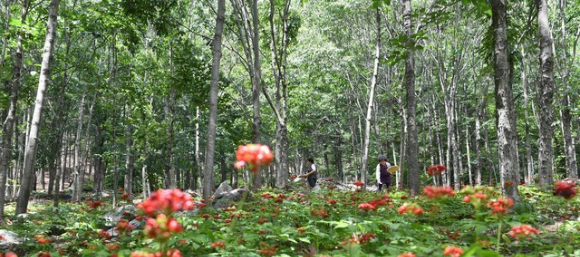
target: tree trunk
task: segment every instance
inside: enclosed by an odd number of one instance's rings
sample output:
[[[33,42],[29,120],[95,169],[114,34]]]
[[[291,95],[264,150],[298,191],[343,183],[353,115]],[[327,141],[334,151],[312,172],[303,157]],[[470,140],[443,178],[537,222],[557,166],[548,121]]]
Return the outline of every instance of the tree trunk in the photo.
[[[516,201],[520,200],[518,189],[518,185],[517,176],[519,172],[517,153],[516,121],[513,112],[514,108],[513,104],[512,89],[510,81],[510,65],[508,57],[507,21],[507,17],[506,4],[501,0],[491,0],[492,12],[492,22],[494,46],[495,84],[497,128],[498,138],[501,185],[504,196],[509,197]]]
[[[564,144],[566,160],[566,174],[568,178],[578,178],[578,171],[575,145],[572,138],[572,122],[571,107],[570,105],[571,101],[568,88],[567,80],[571,68],[574,67],[574,61],[576,57],[576,50],[578,39],[580,36],[580,28],[578,28],[578,33],[574,42],[572,55],[570,63],[568,62],[566,45],[567,39],[565,10],[566,0],[560,0],[559,3],[561,22],[561,26],[563,50],[563,59],[564,67],[562,77],[562,83],[564,87],[562,99],[563,107],[560,112],[562,123],[562,131],[564,139]]]
[[[466,125],[466,138],[465,136],[466,142],[467,159],[468,171],[469,185],[473,186],[472,169],[470,153],[470,143],[469,145],[470,138],[469,129],[469,125]]]
[[[126,142],[126,155],[125,166],[126,170],[124,182],[124,189],[125,193],[129,195],[132,199],[133,195],[132,188],[133,181],[134,163],[134,159],[132,151],[133,144],[132,135],[132,128],[130,119],[131,115],[131,106],[127,105],[126,108],[126,120],[127,122],[125,130]]]
[[[368,156],[370,140],[370,132],[371,126],[372,112],[374,100],[374,93],[377,79],[379,62],[380,55],[381,39],[380,41],[381,36],[380,15],[381,11],[378,7],[376,11],[377,33],[377,43],[375,53],[374,65],[369,92],[369,97],[366,116],[365,119],[365,130],[363,152],[362,160],[361,177],[361,181],[364,182],[363,189],[365,189],[368,182],[367,176],[368,162]]]
[[[252,31],[252,38],[254,78],[252,81],[252,92],[253,114],[253,124],[252,143],[257,144],[261,143],[261,135],[260,130],[261,126],[260,107],[260,103],[259,98],[262,85],[262,79],[260,59],[259,32],[259,21],[258,4],[257,0],[250,0],[251,4],[252,22],[253,26]],[[253,173],[253,190],[259,189],[261,185],[260,169],[255,173]]]
[[[540,126],[539,157],[539,186],[546,187],[553,183],[553,165],[554,151],[552,141],[554,132],[552,127],[553,119],[553,100],[554,88],[553,69],[552,46],[552,40],[550,27],[548,17],[548,8],[546,0],[537,0],[538,10],[538,22],[540,34],[540,60],[541,82],[539,88]]]
[[[198,183],[198,178],[199,176],[203,177],[202,173],[203,171],[200,162],[200,143],[199,145],[200,133],[199,123],[200,117],[200,109],[198,105],[196,108],[196,113],[195,134],[195,171],[193,175],[192,187],[191,188],[192,190],[196,190]]]
[[[475,143],[475,148],[477,163],[476,167],[475,182],[476,185],[482,185],[482,168],[484,167],[483,163],[482,152],[483,151],[482,147],[483,139],[481,135],[481,124],[483,119],[484,121],[485,108],[487,104],[486,97],[488,89],[489,81],[489,76],[486,76],[486,80],[484,85],[482,89],[481,97],[481,101],[478,105],[477,112],[475,119],[475,134],[476,138]]]
[[[212,183],[214,158],[217,117],[217,113],[219,82],[220,63],[222,54],[221,48],[222,46],[222,34],[225,17],[225,0],[218,0],[218,6],[215,31],[212,48],[213,54],[211,76],[211,84],[209,100],[210,106],[210,112],[208,124],[207,143],[206,150],[204,174],[203,187],[203,197],[207,203],[212,192],[213,187]]]
[[[0,217],[4,216],[4,209],[7,177],[9,172],[9,162],[11,158],[12,140],[12,135],[16,113],[18,99],[18,95],[20,88],[20,81],[23,59],[22,33],[18,34],[14,59],[14,64],[13,75],[10,87],[10,104],[6,118],[3,123],[2,128],[3,128],[1,149],[0,156]],[[22,0],[21,22],[24,24],[28,13],[28,7],[27,0]],[[5,53],[4,54],[5,47],[2,53],[2,59],[4,59]],[[10,12],[10,8],[7,7],[7,11]],[[4,42],[6,42],[7,38],[5,37]]]
[[[143,199],[147,199],[148,195],[147,193],[148,191],[147,175],[146,171],[147,167],[147,165],[143,165],[141,173],[142,183],[142,191]]]
[[[16,215],[27,212],[28,201],[30,196],[31,181],[34,174],[34,169],[36,150],[38,142],[37,140],[39,129],[45,91],[47,87],[47,81],[49,80],[50,64],[50,58],[52,53],[55,34],[56,34],[56,30],[58,10],[59,0],[51,0],[50,7],[49,16],[47,24],[47,32],[44,45],[42,58],[41,71],[39,78],[39,82],[30,132],[28,141],[25,152],[23,172],[24,176],[23,177],[18,199],[15,213]]]
[[[523,45],[521,49],[522,59],[522,70],[521,75],[523,87],[524,103],[525,127],[525,135],[526,157],[526,168],[527,166],[526,174],[524,178],[526,185],[531,186],[535,184],[534,177],[533,162],[532,155],[530,129],[529,103],[528,90],[527,75],[527,71],[524,46]]]
[[[406,46],[407,56],[405,64],[405,73],[404,82],[406,90],[407,112],[407,142],[406,161],[408,169],[409,186],[411,195],[415,196],[420,194],[420,186],[421,186],[418,155],[418,139],[416,125],[416,113],[415,90],[414,52],[414,41],[412,38],[412,11],[411,0],[405,0],[403,17],[407,40]]]
[[[85,92],[83,92],[78,109],[77,128],[75,139],[74,158],[74,162],[73,160],[74,165],[73,178],[73,189],[72,202],[80,202],[82,193],[82,183],[83,179],[81,176],[80,160],[81,142],[82,125],[83,121],[84,108],[85,96]]]

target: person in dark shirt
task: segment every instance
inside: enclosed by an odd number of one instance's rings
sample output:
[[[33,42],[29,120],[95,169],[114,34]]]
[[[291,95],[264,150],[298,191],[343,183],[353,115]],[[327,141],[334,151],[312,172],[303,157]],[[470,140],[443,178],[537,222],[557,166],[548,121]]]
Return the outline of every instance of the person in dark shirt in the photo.
[[[378,190],[376,191],[381,191],[383,187],[386,187],[387,191],[390,186],[391,182],[391,174],[386,170],[391,167],[390,163],[387,162],[385,156],[379,156],[379,163],[376,168],[376,177],[378,185]]]
[[[307,171],[309,171],[305,174],[299,176],[301,177],[304,178],[307,178],[308,184],[312,190],[316,185],[317,179],[317,169],[315,164],[313,158],[308,158],[307,165]]]

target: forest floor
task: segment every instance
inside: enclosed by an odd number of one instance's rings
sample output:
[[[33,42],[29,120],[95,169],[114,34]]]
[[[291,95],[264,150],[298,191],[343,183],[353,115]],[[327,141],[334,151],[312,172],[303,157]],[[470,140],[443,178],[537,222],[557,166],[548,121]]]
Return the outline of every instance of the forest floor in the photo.
[[[406,191],[381,192],[341,189],[337,183],[322,180],[320,192],[304,193],[304,184],[294,182],[289,190],[264,189],[255,193],[253,199],[236,203],[225,209],[213,209],[197,198],[189,199],[177,191],[163,191],[168,198],[152,197],[140,205],[121,192],[119,205],[113,209],[111,195],[97,200],[95,195],[88,194],[82,203],[61,202],[57,207],[52,200],[40,199],[42,194],[33,195],[28,215],[12,216],[14,204],[7,205],[7,215],[3,220],[0,248],[24,256],[148,256],[143,253],[170,253],[173,257],[182,256],[398,256],[405,253],[422,256],[580,256],[580,199],[576,197],[568,200],[535,187],[520,186],[522,201],[512,205],[506,200],[500,200],[498,189],[481,187],[474,188],[468,187],[458,192],[445,188],[427,187],[420,197],[410,197]],[[16,232],[17,242],[8,243],[6,231]],[[164,216],[151,209],[163,205],[180,207],[176,209],[159,209]],[[194,210],[182,212],[178,210],[190,201]]]

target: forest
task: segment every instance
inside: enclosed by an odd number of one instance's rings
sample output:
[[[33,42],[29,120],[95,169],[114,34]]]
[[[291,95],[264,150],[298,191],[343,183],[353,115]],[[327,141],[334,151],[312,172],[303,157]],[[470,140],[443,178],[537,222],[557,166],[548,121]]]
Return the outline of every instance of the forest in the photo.
[[[580,37],[580,1],[560,0],[213,0],[0,0],[0,256],[485,256],[580,256],[580,200],[577,195],[580,114],[579,103],[580,64],[577,50]],[[399,170],[390,174],[386,191],[379,188],[382,158]],[[314,170],[318,180],[310,186],[300,178]]]

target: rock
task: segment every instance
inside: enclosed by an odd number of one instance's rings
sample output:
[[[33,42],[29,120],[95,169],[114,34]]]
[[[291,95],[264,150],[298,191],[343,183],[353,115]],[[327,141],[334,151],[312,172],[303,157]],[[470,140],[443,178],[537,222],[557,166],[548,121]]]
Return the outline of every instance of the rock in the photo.
[[[226,182],[228,181],[225,181],[220,184],[220,185],[216,190],[213,196],[215,200],[220,194],[226,193],[231,191],[234,189]]]
[[[129,222],[129,225],[134,226],[133,230],[138,229],[141,227],[142,223],[141,221],[134,219]],[[116,237],[119,235],[119,231],[115,228],[117,227],[115,226],[106,231],[112,237]]]
[[[215,208],[219,208],[221,209],[229,207],[233,203],[242,200],[243,196],[243,195],[247,193],[246,201],[251,201],[253,197],[250,191],[243,188],[237,188],[239,189],[232,190],[228,192],[224,192],[214,197],[215,200],[213,201],[212,206]]]
[[[100,193],[101,197],[105,198],[110,196],[111,195],[105,192],[102,192]]]
[[[0,240],[0,247],[10,246],[14,245],[18,245],[22,243],[22,241],[15,232],[0,229],[0,238],[3,240]]]
[[[317,185],[310,190],[313,192],[317,192],[321,190],[320,186],[318,185]]]
[[[190,189],[188,189],[183,192],[191,195],[191,196],[195,198],[196,197],[200,197],[200,194]]]
[[[105,220],[105,224],[107,227],[111,227],[116,226],[121,219],[131,220],[135,217],[136,207],[133,205],[128,205],[124,206],[118,207],[115,211],[102,215]]]

